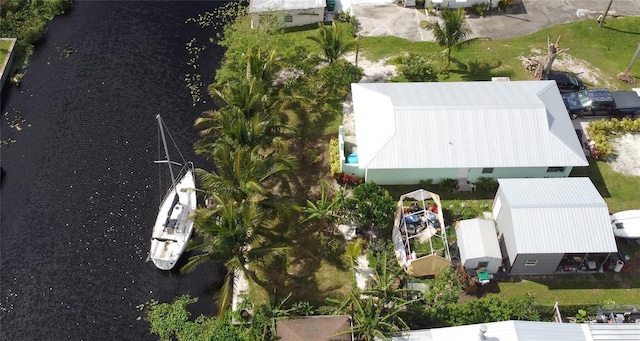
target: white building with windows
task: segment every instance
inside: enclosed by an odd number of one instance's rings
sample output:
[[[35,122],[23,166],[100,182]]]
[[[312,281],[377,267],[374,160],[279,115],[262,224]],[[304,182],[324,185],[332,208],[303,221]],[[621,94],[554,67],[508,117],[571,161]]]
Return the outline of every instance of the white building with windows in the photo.
[[[299,26],[323,22],[325,17],[326,0],[250,0],[249,8],[249,12],[252,16],[251,26],[254,27],[260,22],[261,18],[269,13],[282,17],[284,22],[285,27]]]
[[[568,177],[564,178],[509,179],[498,179],[499,187],[493,203],[492,211],[499,233],[499,240],[503,257],[507,258],[506,263],[507,271],[513,275],[527,275],[577,273],[595,273],[612,270],[618,260],[618,250],[611,224],[607,205],[589,178]]]

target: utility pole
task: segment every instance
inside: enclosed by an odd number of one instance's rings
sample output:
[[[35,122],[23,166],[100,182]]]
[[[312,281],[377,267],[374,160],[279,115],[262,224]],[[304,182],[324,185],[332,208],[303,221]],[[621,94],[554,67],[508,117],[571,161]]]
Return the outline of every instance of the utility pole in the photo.
[[[600,21],[599,22],[599,27],[602,27],[605,20],[612,4],[613,0],[610,0],[608,5],[603,16],[602,16]]]
[[[630,71],[634,64],[640,53],[640,44],[639,44],[628,66],[627,67],[626,72],[630,72]]]

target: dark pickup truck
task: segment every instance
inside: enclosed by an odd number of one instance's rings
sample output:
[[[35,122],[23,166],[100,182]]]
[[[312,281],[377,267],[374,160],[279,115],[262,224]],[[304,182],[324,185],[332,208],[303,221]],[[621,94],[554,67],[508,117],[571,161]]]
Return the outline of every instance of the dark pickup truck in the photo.
[[[640,112],[640,98],[636,92],[632,91],[610,91],[606,89],[590,89],[588,90],[581,90],[577,92],[564,94],[562,96],[564,103],[571,118],[576,119],[580,117],[587,117],[600,116],[621,118],[625,117],[630,118],[635,118]]]

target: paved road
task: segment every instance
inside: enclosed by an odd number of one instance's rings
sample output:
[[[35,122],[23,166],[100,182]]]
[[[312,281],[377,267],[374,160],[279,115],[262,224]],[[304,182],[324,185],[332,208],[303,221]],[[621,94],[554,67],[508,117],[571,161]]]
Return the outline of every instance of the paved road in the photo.
[[[467,23],[472,30],[475,36],[483,36],[495,39],[500,39],[523,35],[538,31],[548,26],[585,19],[596,19],[599,15],[603,14],[609,1],[602,0],[516,0],[516,4],[505,12],[494,14],[484,18],[468,18]],[[361,26],[361,35],[367,36],[384,36],[388,35],[397,36],[413,41],[434,41],[433,37],[429,30],[420,29],[419,23],[424,20],[438,20],[434,17],[429,17],[414,8],[406,8],[394,4],[374,6],[354,6],[353,10]],[[640,16],[640,0],[614,0],[609,15],[618,16]]]

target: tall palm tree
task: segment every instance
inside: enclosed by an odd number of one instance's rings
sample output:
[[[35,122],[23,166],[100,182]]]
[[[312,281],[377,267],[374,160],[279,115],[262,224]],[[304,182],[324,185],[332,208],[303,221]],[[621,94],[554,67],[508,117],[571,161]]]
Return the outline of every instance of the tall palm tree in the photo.
[[[212,154],[217,171],[212,173],[202,169],[196,169],[196,174],[199,178],[202,190],[213,194],[222,193],[231,197],[238,201],[247,200],[255,202],[263,201],[271,196],[268,188],[280,181],[285,181],[286,177],[296,168],[296,159],[285,151],[274,149],[266,152],[258,147],[238,146],[223,139],[214,146],[214,150]]]
[[[202,252],[190,257],[188,262],[182,267],[181,271],[190,272],[199,265],[210,260],[223,260],[228,271],[225,279],[219,304],[220,314],[223,314],[231,302],[233,282],[236,272],[240,271],[257,283],[264,284],[256,275],[255,271],[249,270],[248,265],[250,261],[263,260],[278,255],[282,255],[287,248],[277,245],[265,244],[265,239],[261,237],[261,232],[268,228],[269,221],[266,217],[264,212],[257,203],[249,201],[237,201],[230,197],[223,195],[211,194],[212,208],[199,208],[195,214],[195,224],[197,237],[192,240],[189,246],[189,250],[198,250]]]
[[[442,25],[438,22],[422,21],[422,27],[432,31],[438,44],[446,49],[442,50],[443,58],[443,62],[441,72],[447,72],[450,65],[451,49],[460,50],[466,48],[476,41],[487,38],[483,37],[467,38],[472,35],[472,31],[465,24],[465,11],[463,7],[456,10],[451,10],[444,8],[441,13],[444,20]]]
[[[327,26],[322,23],[319,24],[318,36],[308,36],[307,38],[317,43],[322,50],[323,54],[323,60],[331,64],[333,63],[346,53],[356,46],[356,40],[351,37],[347,37],[345,31],[333,20],[331,26]]]

